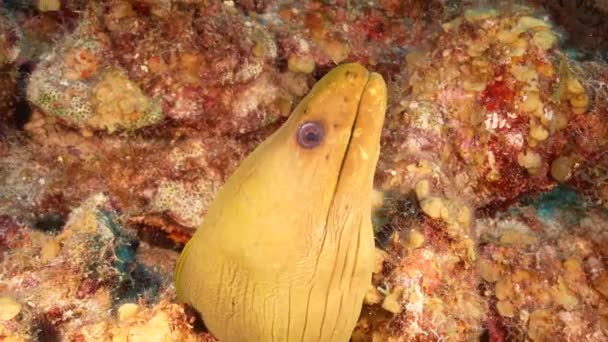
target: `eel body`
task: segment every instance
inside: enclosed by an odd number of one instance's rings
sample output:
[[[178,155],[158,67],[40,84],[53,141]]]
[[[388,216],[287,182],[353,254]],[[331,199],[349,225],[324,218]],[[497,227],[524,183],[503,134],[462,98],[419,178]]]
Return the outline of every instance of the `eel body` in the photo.
[[[371,283],[374,255],[374,240],[371,219],[371,198],[374,174],[379,154],[380,137],[386,109],[386,86],[382,77],[353,62],[336,67],[319,80],[297,106],[284,125],[251,152],[227,181],[212,203],[202,224],[183,250],[178,262],[175,276],[178,300],[188,303],[200,312],[208,330],[223,342],[248,341],[348,341],[360,314],[364,296]]]

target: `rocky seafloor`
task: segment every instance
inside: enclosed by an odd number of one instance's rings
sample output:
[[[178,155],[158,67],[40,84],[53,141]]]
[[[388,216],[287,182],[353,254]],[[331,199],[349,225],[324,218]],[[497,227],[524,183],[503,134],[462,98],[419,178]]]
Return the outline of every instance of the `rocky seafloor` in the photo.
[[[384,76],[390,93],[375,183],[378,195],[373,216],[376,234],[377,266],[352,341],[608,341],[608,34],[606,1],[414,1],[136,0],[82,1],[74,0],[0,1],[0,341],[213,341],[197,313],[174,300],[173,271],[180,249],[204,219],[206,209],[220,187],[244,157],[287,119],[292,109],[320,77],[337,64],[356,61]]]

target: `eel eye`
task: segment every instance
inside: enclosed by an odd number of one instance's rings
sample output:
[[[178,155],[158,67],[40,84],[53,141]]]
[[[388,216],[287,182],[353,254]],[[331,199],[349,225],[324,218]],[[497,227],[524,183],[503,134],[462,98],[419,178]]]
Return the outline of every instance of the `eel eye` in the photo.
[[[299,145],[304,148],[313,148],[317,146],[322,142],[324,135],[324,130],[322,126],[319,122],[304,122],[298,129],[296,137]]]

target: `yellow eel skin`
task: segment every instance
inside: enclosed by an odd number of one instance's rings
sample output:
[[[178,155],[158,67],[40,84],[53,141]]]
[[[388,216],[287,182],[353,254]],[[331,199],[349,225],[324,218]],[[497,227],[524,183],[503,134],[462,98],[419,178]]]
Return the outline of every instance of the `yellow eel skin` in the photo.
[[[386,85],[381,75],[369,71],[358,63],[338,65],[319,80],[297,106],[284,125],[252,151],[226,182],[211,205],[202,224],[183,250],[177,265],[175,277],[178,300],[192,305],[201,315],[210,332],[223,342],[253,341],[348,341],[359,317],[365,293],[370,288],[374,258],[374,239],[371,218],[371,198],[374,174],[379,155],[381,134],[386,108]],[[325,131],[322,142],[314,148],[301,148],[296,138],[298,127],[307,122],[319,122]]]

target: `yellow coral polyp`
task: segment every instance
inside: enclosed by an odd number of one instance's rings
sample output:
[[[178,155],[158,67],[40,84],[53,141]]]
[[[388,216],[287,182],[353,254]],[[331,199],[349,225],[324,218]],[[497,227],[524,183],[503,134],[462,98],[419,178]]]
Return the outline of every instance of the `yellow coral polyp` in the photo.
[[[496,307],[498,312],[501,316],[510,318],[515,316],[516,310],[512,303],[508,301],[499,301],[496,303]]]
[[[434,219],[438,219],[443,216],[445,216],[447,212],[447,208],[442,198],[436,197],[430,197],[420,202],[421,210],[430,217]]]
[[[315,65],[315,60],[310,56],[305,56],[291,55],[288,59],[288,69],[293,72],[302,73],[308,74],[314,71]]]
[[[573,78],[569,78],[566,83],[567,91],[572,94],[577,95],[584,93],[585,90],[581,84],[577,79]]]
[[[571,159],[566,156],[562,156],[557,158],[552,162],[551,167],[551,176],[556,180],[562,182],[567,180],[571,177],[573,164]]]
[[[500,300],[506,300],[513,297],[514,295],[513,289],[513,285],[511,279],[509,275],[507,275],[507,276],[501,279],[496,283],[495,288],[495,293],[496,297]]]
[[[530,173],[535,174],[542,165],[542,159],[540,155],[533,151],[529,150],[524,153],[519,153],[517,159],[519,165],[527,169]]]
[[[516,80],[520,82],[529,83],[538,80],[538,75],[535,69],[531,67],[526,65],[522,66],[522,65],[513,64],[510,69],[511,74]]]
[[[532,112],[536,110],[542,105],[539,94],[536,92],[530,92],[525,95],[522,101],[521,105],[521,109],[525,112]]]
[[[523,16],[518,19],[517,24],[515,28],[515,31],[520,33],[528,31],[534,29],[536,30],[541,29],[547,29],[551,26],[547,22],[541,19],[530,16]]]
[[[556,285],[551,288],[550,292],[553,299],[556,303],[562,306],[567,310],[573,310],[577,306],[579,302],[575,294],[572,290],[569,289],[565,282],[563,278],[560,277]]]
[[[126,128],[134,126],[140,120],[144,118],[145,114],[150,108],[149,101],[137,85],[124,76],[119,70],[110,70],[104,74],[99,82],[93,89],[93,102],[95,110],[95,114],[86,122],[94,128],[106,129],[110,132],[120,128]]]
[[[537,47],[542,50],[547,50],[553,47],[557,40],[557,38],[553,33],[545,31],[541,31],[535,33],[532,39],[532,43]]]
[[[518,38],[518,33],[513,31],[505,30],[504,31],[500,31],[497,35],[497,39],[502,43],[509,44],[514,43]]]
[[[477,263],[477,271],[480,277],[487,282],[494,283],[501,279],[502,272],[502,268],[501,266],[486,258],[481,258]]]
[[[529,319],[528,331],[528,335],[532,341],[545,341],[552,333],[556,318],[549,309],[540,309],[531,313]]]
[[[546,140],[549,136],[549,132],[543,127],[541,125],[535,124],[531,125],[530,132],[530,136],[534,139],[538,141],[542,141]]]
[[[416,195],[419,200],[423,200],[429,196],[430,192],[430,183],[428,180],[424,179],[419,181],[418,181],[415,186],[415,191]]]
[[[575,108],[586,108],[589,102],[587,95],[583,93],[583,94],[576,95],[570,98],[570,104]]]

